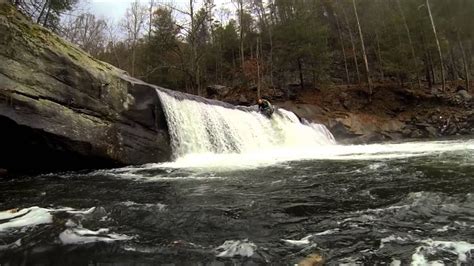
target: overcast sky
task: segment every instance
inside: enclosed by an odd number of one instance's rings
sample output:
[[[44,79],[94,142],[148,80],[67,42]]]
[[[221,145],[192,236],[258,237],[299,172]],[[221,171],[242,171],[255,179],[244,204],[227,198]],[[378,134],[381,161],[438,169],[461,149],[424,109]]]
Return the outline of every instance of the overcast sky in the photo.
[[[124,15],[131,2],[134,0],[88,0],[88,2],[84,4],[84,8],[99,17],[103,17],[117,21],[121,19]],[[173,3],[177,7],[185,9],[189,6],[189,0],[174,0],[170,1],[166,0],[158,0],[154,2],[163,3]],[[218,8],[225,7],[232,8],[233,5],[230,0],[214,0],[217,9]],[[149,3],[149,0],[140,0],[143,4]],[[195,2],[199,5],[203,1],[198,1]]]

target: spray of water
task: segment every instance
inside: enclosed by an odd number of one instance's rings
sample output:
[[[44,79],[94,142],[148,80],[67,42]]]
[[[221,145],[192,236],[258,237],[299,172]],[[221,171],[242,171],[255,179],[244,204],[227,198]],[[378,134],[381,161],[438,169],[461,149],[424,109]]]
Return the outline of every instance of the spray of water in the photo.
[[[168,124],[174,156],[178,158],[192,154],[233,154],[252,153],[277,149],[317,148],[322,146],[335,144],[334,138],[325,126],[317,124],[303,124],[294,113],[280,109],[269,119],[256,111],[227,108],[187,99],[178,99],[164,92],[158,90]]]

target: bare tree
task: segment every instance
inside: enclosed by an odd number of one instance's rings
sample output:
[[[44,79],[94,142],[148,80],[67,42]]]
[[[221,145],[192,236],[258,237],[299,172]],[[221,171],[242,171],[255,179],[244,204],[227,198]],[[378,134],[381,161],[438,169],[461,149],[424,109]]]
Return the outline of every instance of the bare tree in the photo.
[[[145,6],[141,5],[139,1],[135,0],[130,6],[127,10],[124,18],[121,24],[123,28],[126,32],[128,41],[130,42],[132,53],[131,71],[131,75],[134,76],[135,74],[135,68],[136,52],[137,44],[142,32],[147,16],[147,9]]]
[[[155,6],[154,0],[150,0],[149,3],[149,13],[148,30],[148,38],[151,39],[152,25],[153,16],[153,12],[154,4]]]
[[[113,23],[109,21],[107,24],[107,29],[106,27],[107,35],[107,44],[106,48],[108,52],[112,53],[116,63],[115,65],[120,68],[121,68],[123,64],[121,59],[119,55],[117,53],[116,44],[118,43],[119,37],[117,31],[118,31],[117,27],[118,26]]]
[[[244,13],[244,0],[235,0],[233,1],[237,4],[237,8],[239,13],[239,29],[240,49],[240,58],[242,70],[243,70],[244,64],[244,35],[243,21]]]
[[[381,76],[381,79],[384,80],[384,65],[383,63],[381,49],[379,35],[377,31],[375,31],[375,37],[377,49],[377,58],[379,62],[379,68]]]
[[[353,7],[359,34],[361,45],[363,56],[366,74],[366,79],[368,84],[369,92],[369,102],[371,101],[372,95],[372,85],[371,81],[370,74],[365,46],[362,32],[360,24],[356,6],[355,0],[352,0],[353,4]]]
[[[180,49],[177,55],[183,59],[182,66],[179,67],[179,70],[186,74],[190,81],[193,91],[191,92],[198,95],[202,94],[201,62],[204,55],[205,49],[202,49],[203,44],[208,41],[209,38],[208,31],[210,27],[209,23],[211,20],[211,14],[214,7],[213,0],[204,0],[204,7],[196,12],[196,0],[189,0],[189,6],[188,10],[182,10],[170,4],[163,5],[171,10],[175,11],[186,17],[187,17],[181,25],[176,25],[183,33],[189,45],[189,49]],[[189,60],[186,56],[191,57]]]
[[[442,83],[442,90],[445,91],[446,84],[445,83],[445,77],[444,66],[443,57],[439,41],[435,25],[432,15],[430,6],[429,1],[430,0],[426,0],[425,3],[428,15],[429,18],[431,23],[432,29],[434,35],[438,53],[439,58],[440,62],[440,66]]]
[[[337,27],[338,35],[341,46],[341,48],[343,56],[345,70],[346,76],[346,81],[349,85],[350,83],[350,81],[348,67],[346,54],[345,49],[344,41],[343,39],[341,30],[339,20],[336,14],[335,13],[335,18]]]
[[[469,74],[470,76],[469,68],[468,64],[465,50],[462,42],[461,39],[459,31],[457,31],[457,36],[458,44],[462,54],[462,57],[465,75],[465,79],[466,83],[465,82],[466,90],[469,90],[470,86],[470,79]]]
[[[347,15],[345,11],[344,7],[341,6],[346,26],[348,30],[349,35],[352,49],[352,53],[357,76],[357,80],[360,85],[361,80],[360,78],[360,74],[357,57],[356,50],[355,42],[354,39],[351,27],[350,26]]]
[[[397,0],[397,4],[402,18],[409,43],[409,45],[411,49],[411,53],[413,62],[413,66],[415,67],[416,76],[418,84],[418,87],[421,88],[421,80],[418,71],[418,62],[415,51],[411,36],[410,30],[406,19],[405,14],[399,0]]]
[[[96,56],[103,51],[107,37],[107,24],[105,20],[101,19],[97,19],[93,14],[88,13],[84,13],[76,16],[70,16],[69,19],[64,20],[62,24],[62,28],[61,32],[64,37],[73,43],[77,44],[81,48],[86,51],[90,53],[91,55]]]

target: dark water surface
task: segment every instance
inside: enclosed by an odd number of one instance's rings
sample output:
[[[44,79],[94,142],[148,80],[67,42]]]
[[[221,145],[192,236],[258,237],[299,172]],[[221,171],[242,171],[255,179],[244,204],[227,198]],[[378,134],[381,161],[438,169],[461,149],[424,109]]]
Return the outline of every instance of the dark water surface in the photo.
[[[417,144],[408,147],[389,149],[383,147],[367,156],[363,147],[357,152],[323,158],[292,161],[244,168],[240,167],[221,169],[214,167],[186,168],[169,165],[151,165],[103,171],[37,176],[0,180],[0,227],[0,265],[23,265],[36,264],[51,265],[142,265],[171,264],[178,265],[199,264],[218,265],[247,264],[296,264],[310,254],[320,254],[329,265],[335,264],[424,265],[428,263],[474,265],[474,142],[466,140]],[[418,152],[420,146],[429,148]]]

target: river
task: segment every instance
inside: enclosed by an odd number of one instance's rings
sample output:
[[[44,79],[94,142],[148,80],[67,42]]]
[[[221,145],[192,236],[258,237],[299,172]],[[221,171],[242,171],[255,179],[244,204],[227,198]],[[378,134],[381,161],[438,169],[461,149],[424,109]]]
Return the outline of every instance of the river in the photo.
[[[8,176],[0,178],[0,265],[250,265],[273,264],[294,265],[306,259],[322,259],[329,265],[474,265],[474,259],[474,140],[460,139],[362,145],[338,145],[325,126],[303,122],[291,112],[279,109],[270,120],[252,109],[227,108],[174,97],[163,92],[158,92],[164,107],[170,134],[174,159],[168,162],[112,169],[45,174],[33,176]]]
[[[315,158],[307,154],[307,159],[271,161],[266,158],[258,160],[255,155],[208,155],[206,159],[190,157],[177,162],[107,170],[6,178],[0,181],[1,193],[0,210],[14,210],[0,212],[0,264],[55,264],[59,265],[100,263],[135,264],[199,264],[223,265],[228,262],[253,265],[263,263],[294,264],[311,254],[319,254],[330,264],[361,264],[424,265],[428,263],[461,264],[473,264],[474,234],[474,140],[450,140],[440,141],[358,146],[334,146]]]

